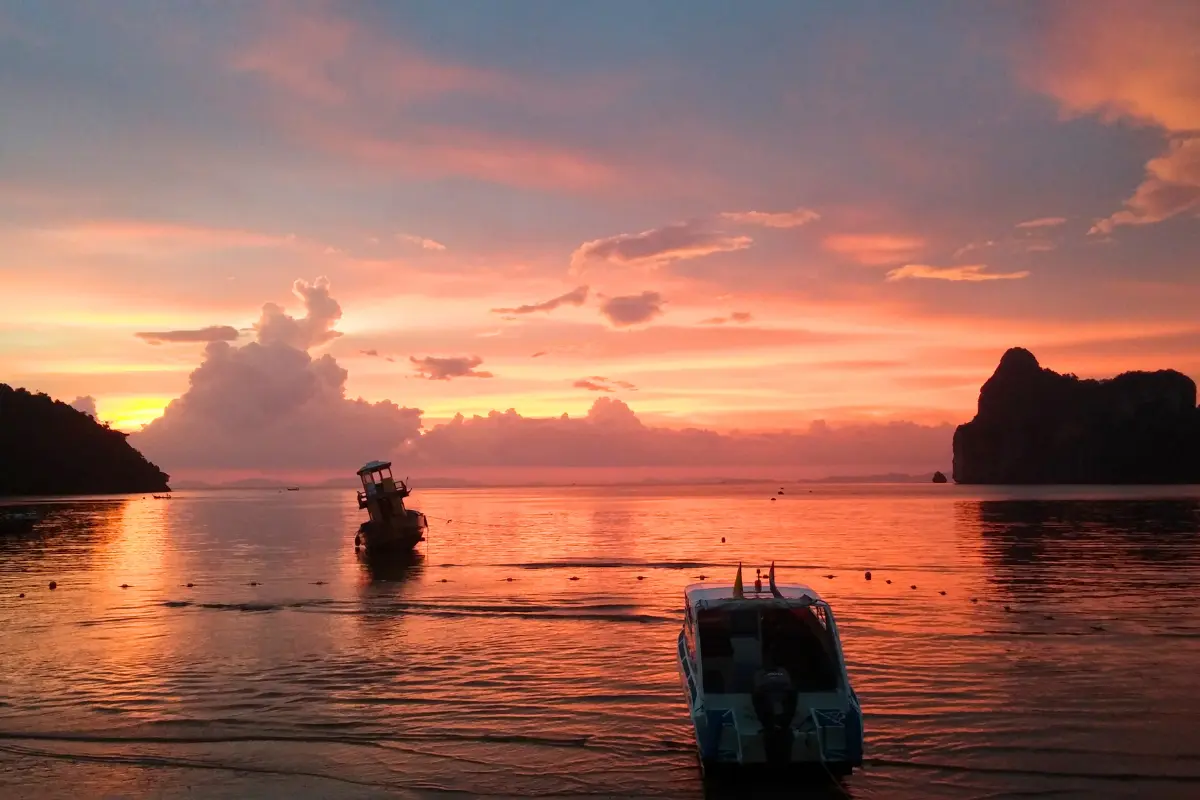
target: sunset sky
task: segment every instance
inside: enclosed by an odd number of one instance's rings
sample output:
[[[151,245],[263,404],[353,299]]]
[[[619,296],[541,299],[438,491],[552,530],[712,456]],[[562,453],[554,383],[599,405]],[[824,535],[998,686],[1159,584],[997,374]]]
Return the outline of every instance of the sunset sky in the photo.
[[[734,464],[789,462],[755,433],[793,430],[792,449],[822,472],[877,466],[948,468],[950,426],[971,418],[979,388],[1008,346],[1029,347],[1045,366],[1086,376],[1171,367],[1200,378],[1200,4],[1193,2],[603,2],[70,2],[0,2],[0,381],[70,400],[91,396],[98,417],[131,432],[173,410],[131,440],[174,475],[334,471],[430,437],[413,459],[435,466],[640,466],[702,458],[702,437],[723,434]]]

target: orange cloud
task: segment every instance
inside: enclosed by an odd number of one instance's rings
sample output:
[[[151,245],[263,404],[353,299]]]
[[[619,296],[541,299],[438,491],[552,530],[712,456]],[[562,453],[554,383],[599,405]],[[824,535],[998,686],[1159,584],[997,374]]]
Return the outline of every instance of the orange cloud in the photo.
[[[1122,225],[1139,225],[1155,223],[1189,211],[1200,211],[1200,137],[1173,141],[1169,144],[1167,153],[1147,163],[1145,180],[1125,202],[1125,208],[1104,219],[1097,221],[1088,233],[1107,234]]]
[[[885,266],[906,260],[919,253],[925,244],[924,240],[918,237],[883,234],[840,234],[825,237],[822,241],[822,245],[825,250],[850,259],[866,266]]]
[[[677,261],[701,257],[717,253],[738,251],[751,246],[753,240],[745,236],[732,236],[708,229],[695,221],[672,224],[634,234],[623,234],[585,242],[571,256],[571,270],[578,274],[594,261],[626,267],[658,268]]]
[[[942,268],[918,264],[910,264],[887,272],[886,280],[893,281],[908,279],[930,279],[973,282],[1018,279],[1027,277],[1030,273],[1026,271],[1006,273],[987,273],[987,265],[970,265],[947,267]]]
[[[1025,54],[1019,71],[1031,86],[1055,98],[1067,115],[1097,114],[1107,122],[1125,121],[1159,127],[1172,139],[1165,154],[1147,163],[1146,178],[1125,203],[1125,208],[1096,223],[1090,233],[1107,234],[1118,226],[1153,223],[1200,208],[1200,145],[1196,144],[1200,122],[1200,6],[1189,0],[1135,3],[1118,0],[1094,0],[1088,3],[1059,3],[1044,8],[1046,15],[1036,53]]]
[[[781,212],[764,212],[756,211],[734,212],[723,212],[720,217],[737,223],[755,225],[772,228],[790,228],[799,227],[819,219],[821,215],[810,209],[799,207],[793,210]]]

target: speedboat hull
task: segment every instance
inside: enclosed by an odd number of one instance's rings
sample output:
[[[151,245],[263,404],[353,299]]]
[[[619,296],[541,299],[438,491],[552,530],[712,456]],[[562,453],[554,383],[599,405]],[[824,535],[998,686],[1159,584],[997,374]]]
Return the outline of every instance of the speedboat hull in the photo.
[[[843,776],[862,764],[863,732],[861,708],[849,680],[829,607],[805,586],[796,588],[796,598],[746,597],[730,603],[708,595],[709,589],[688,593],[688,614],[677,642],[677,660],[680,679],[696,739],[698,755],[705,774],[745,770]]]

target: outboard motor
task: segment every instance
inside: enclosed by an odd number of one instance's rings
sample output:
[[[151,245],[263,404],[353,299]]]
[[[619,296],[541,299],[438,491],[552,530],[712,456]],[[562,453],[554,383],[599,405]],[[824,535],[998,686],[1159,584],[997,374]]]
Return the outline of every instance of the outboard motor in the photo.
[[[790,763],[793,739],[791,722],[796,714],[798,694],[786,670],[778,668],[765,672],[756,681],[752,701],[756,716],[763,728],[764,747],[767,764],[782,765]]]

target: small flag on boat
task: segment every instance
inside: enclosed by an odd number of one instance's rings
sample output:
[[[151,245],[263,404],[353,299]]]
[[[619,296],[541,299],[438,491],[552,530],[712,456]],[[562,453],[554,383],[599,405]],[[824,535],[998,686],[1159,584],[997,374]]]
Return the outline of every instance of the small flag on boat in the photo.
[[[736,598],[744,598],[743,588],[742,567],[740,562],[738,568],[733,588],[733,596]]]

